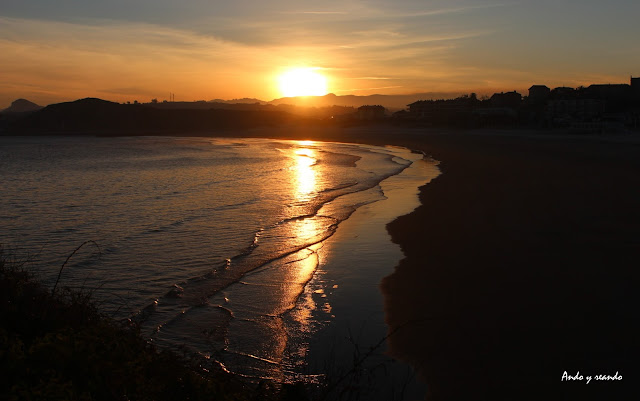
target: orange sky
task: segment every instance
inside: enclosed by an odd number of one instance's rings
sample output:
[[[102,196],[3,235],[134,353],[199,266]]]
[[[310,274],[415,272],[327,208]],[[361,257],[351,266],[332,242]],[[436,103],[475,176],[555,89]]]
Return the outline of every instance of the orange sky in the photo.
[[[121,102],[169,99],[169,93],[175,93],[175,99],[188,101],[250,97],[269,100],[283,96],[278,86],[278,75],[293,67],[310,67],[327,78],[327,91],[337,94],[384,94],[474,91],[481,94],[501,90],[526,90],[533,82],[553,86],[628,82],[629,75],[640,75],[640,25],[634,21],[640,10],[636,1],[509,1],[498,3],[475,1],[326,1],[320,6],[288,0],[265,2],[238,0],[230,4],[214,4],[201,0],[189,0],[179,3],[166,0],[114,0],[107,5],[93,0],[49,2],[42,0],[31,0],[6,3],[0,10],[0,109],[21,97],[43,105],[91,96]]]

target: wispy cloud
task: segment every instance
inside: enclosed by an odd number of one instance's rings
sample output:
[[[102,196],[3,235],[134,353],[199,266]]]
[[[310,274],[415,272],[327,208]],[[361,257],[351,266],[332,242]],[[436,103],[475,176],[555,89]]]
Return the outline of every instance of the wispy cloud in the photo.
[[[284,26],[274,32],[271,40],[253,44],[249,35],[246,43],[211,33],[204,33],[152,24],[105,20],[88,23],[74,23],[0,17],[0,68],[5,79],[15,83],[10,93],[20,96],[20,87],[26,93],[59,93],[68,100],[79,97],[94,96],[120,101],[165,96],[165,92],[183,93],[186,99],[228,98],[249,96],[267,99],[277,97],[276,78],[279,71],[294,66],[314,67],[325,71],[335,85],[330,91],[343,93],[362,91],[399,89],[413,78],[423,79],[425,66],[430,66],[431,73],[444,69],[435,66],[443,54],[451,49],[449,42],[476,36],[479,32],[411,34],[394,25],[365,29],[366,24],[352,27],[349,35],[339,29],[332,31],[311,25],[301,32],[297,25]],[[357,82],[390,80],[397,76],[407,77],[400,85],[361,87]],[[268,31],[270,24],[255,22],[250,24],[253,34]],[[37,85],[37,90],[27,84]]]
[[[505,7],[514,5],[514,3],[499,3],[497,4],[475,5],[470,5],[461,7],[449,8],[438,9],[412,13],[396,14],[392,16],[396,18],[418,17],[441,16],[439,15],[455,14],[478,10],[497,8]]]
[[[258,49],[173,28],[166,28],[149,24],[107,23],[100,25],[87,25],[0,17],[0,67],[4,77],[30,93],[36,92],[26,84],[33,84],[66,97],[104,96],[108,99],[123,100],[123,96],[160,96],[165,91],[182,92],[186,98],[201,99],[217,95],[223,97],[249,93],[257,88],[261,91],[255,95],[265,96],[274,90],[264,83],[264,75],[275,68],[272,63],[280,59],[265,49]],[[119,89],[99,90],[110,87]]]
[[[415,54],[432,54],[436,52],[451,51],[455,50],[458,46],[466,40],[477,38],[484,36],[491,35],[492,31],[470,31],[449,34],[421,35],[394,35],[364,36],[360,38],[350,38],[351,41],[340,46],[340,50],[364,53],[368,53],[377,57],[384,58],[388,57],[391,53],[408,52]]]
[[[403,88],[403,86],[386,86],[384,87],[380,87],[360,88],[354,88],[337,90],[334,92],[341,93],[357,92],[364,91],[379,90],[390,89]]]
[[[344,15],[349,14],[345,11],[284,11],[280,13],[283,14],[301,14],[320,15]]]
[[[352,79],[365,80],[389,80],[394,78],[384,77],[356,77]]]

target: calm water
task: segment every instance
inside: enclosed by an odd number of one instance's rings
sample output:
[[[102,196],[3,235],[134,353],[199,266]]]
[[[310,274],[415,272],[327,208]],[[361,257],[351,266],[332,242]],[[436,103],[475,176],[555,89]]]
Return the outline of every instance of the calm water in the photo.
[[[381,300],[368,299],[382,276],[391,272],[401,255],[397,249],[380,250],[390,245],[383,224],[416,206],[415,189],[434,175],[434,166],[418,168],[422,157],[405,149],[329,143],[248,139],[172,138],[137,137],[133,138],[0,138],[0,180],[4,191],[0,200],[0,243],[22,255],[29,255],[30,265],[48,285],[53,285],[59,268],[69,254],[86,240],[96,241],[82,247],[66,266],[60,285],[93,290],[103,309],[117,317],[132,317],[141,322],[144,333],[162,346],[185,346],[245,376],[286,380],[313,373],[307,367],[313,335],[331,326],[330,320],[356,322],[350,315],[365,307],[346,308],[338,317],[334,308],[358,303],[379,312],[372,320],[381,326]],[[380,231],[363,244],[330,238],[341,225],[342,236],[374,230],[362,223],[383,216],[376,224]],[[399,192],[407,186],[411,194],[393,203],[396,207],[384,207],[385,192]],[[359,257],[368,253],[382,264],[375,272],[354,269],[373,265]],[[345,220],[359,207],[359,213],[373,213],[367,218],[353,218],[350,229]],[[354,280],[360,284],[348,293],[338,291]],[[413,206],[396,206],[412,196]],[[384,335],[384,327],[376,327],[374,337]]]

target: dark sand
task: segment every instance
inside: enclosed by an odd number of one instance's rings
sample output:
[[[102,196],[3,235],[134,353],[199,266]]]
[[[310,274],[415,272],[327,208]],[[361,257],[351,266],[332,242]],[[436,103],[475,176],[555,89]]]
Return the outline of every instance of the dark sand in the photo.
[[[540,134],[475,132],[442,134],[417,130],[372,127],[319,133],[290,133],[290,138],[400,145],[423,150],[441,162],[442,175],[420,190],[421,207],[387,226],[406,256],[393,273],[382,281],[387,320],[391,327],[401,327],[389,338],[393,355],[414,365],[429,387],[428,400],[619,400],[640,392],[638,349],[640,342],[638,293],[640,250],[640,138],[575,137]],[[596,382],[595,374],[614,375],[622,375],[622,381]],[[582,375],[583,381],[562,381],[563,372]],[[594,376],[588,385],[587,376]]]
[[[585,399],[619,399],[625,390],[639,394],[631,354],[638,341],[637,281],[640,256],[640,146],[636,144],[603,143],[592,140],[482,136],[465,136],[425,140],[425,150],[442,162],[443,175],[421,190],[422,207],[388,226],[407,257],[383,283],[389,323],[393,326],[418,319],[390,339],[393,351],[413,362],[427,379],[433,399]],[[572,375],[625,374],[623,382],[606,383],[560,382],[564,371]]]

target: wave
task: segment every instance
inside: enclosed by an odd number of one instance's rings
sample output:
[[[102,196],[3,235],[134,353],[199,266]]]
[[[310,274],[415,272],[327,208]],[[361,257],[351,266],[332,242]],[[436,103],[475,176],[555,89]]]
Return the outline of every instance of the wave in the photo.
[[[145,333],[154,340],[168,346],[176,345],[176,333],[193,331],[189,323],[202,313],[202,308],[223,308],[230,311],[224,322],[214,318],[220,326],[215,329],[219,333],[222,327],[228,327],[237,317],[233,311],[236,306],[230,304],[223,292],[236,283],[260,292],[258,286],[277,288],[277,284],[262,283],[256,284],[246,282],[248,278],[270,268],[278,268],[303,261],[315,250],[303,255],[298,254],[321,244],[334,234],[339,224],[347,219],[355,210],[364,205],[382,199],[383,195],[379,185],[382,180],[399,173],[410,165],[394,161],[392,156],[385,158],[398,166],[392,171],[355,183],[335,187],[321,194],[319,202],[313,203],[311,212],[282,219],[268,227],[262,229],[255,233],[253,242],[234,255],[217,263],[205,274],[188,279],[176,285],[177,291],[171,290],[140,311],[133,319],[139,322]],[[306,284],[299,283],[298,288],[286,305],[280,307],[276,313],[264,313],[261,317],[280,318],[286,313],[293,309]],[[292,235],[296,226],[302,224],[315,228],[305,236]],[[211,348],[213,344],[190,340],[191,346],[200,352]],[[227,350],[228,339],[223,334],[217,346]],[[371,189],[376,194],[359,197],[354,195],[362,194]],[[259,318],[254,324],[261,325]],[[194,331],[195,337],[202,337]]]

